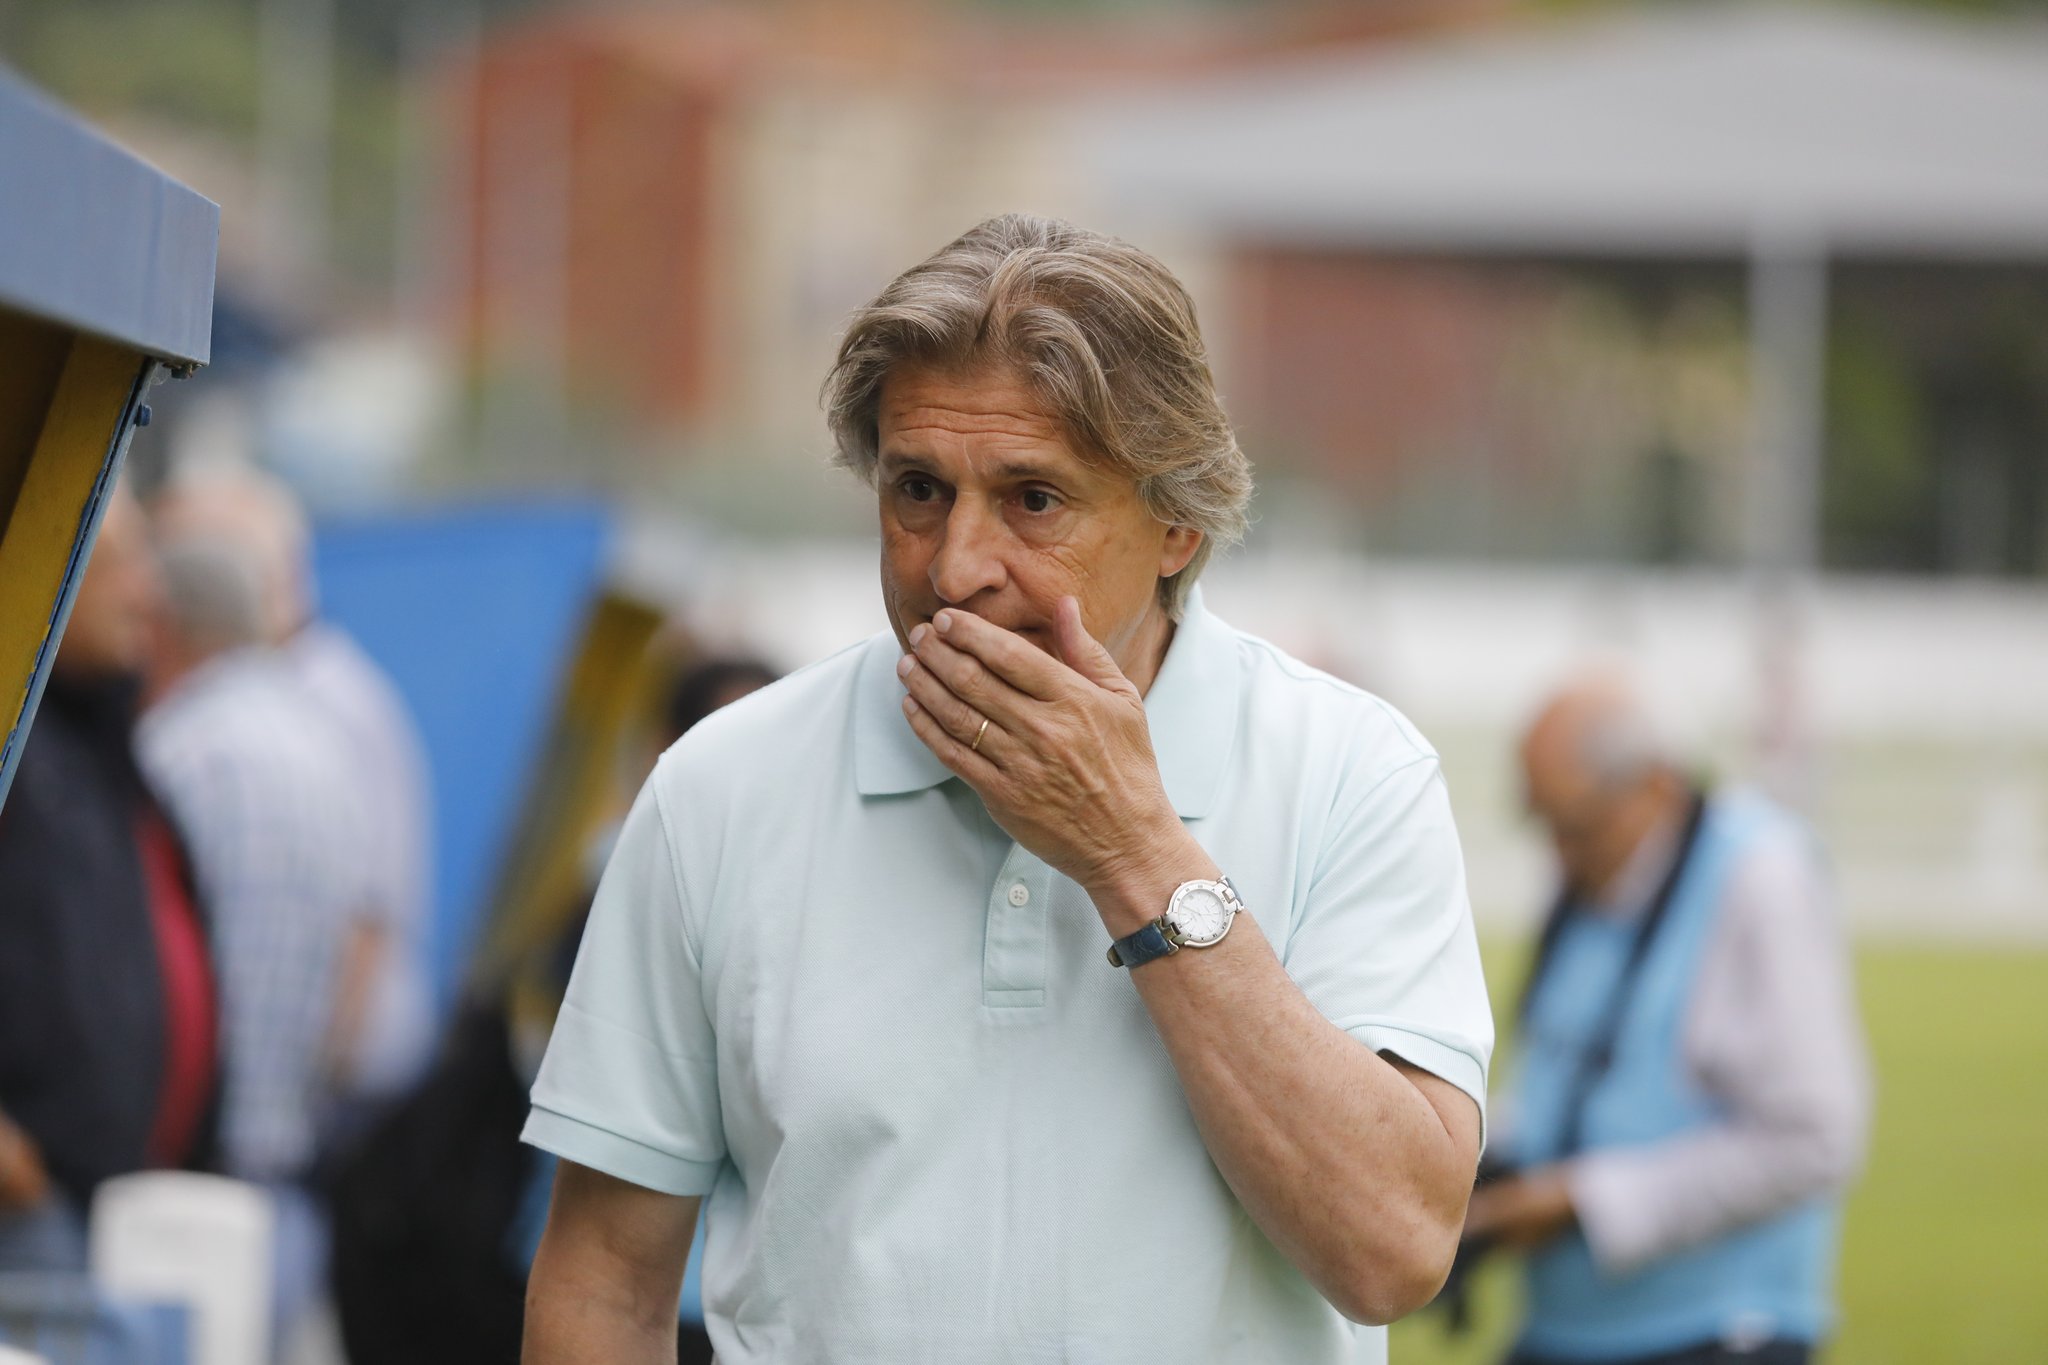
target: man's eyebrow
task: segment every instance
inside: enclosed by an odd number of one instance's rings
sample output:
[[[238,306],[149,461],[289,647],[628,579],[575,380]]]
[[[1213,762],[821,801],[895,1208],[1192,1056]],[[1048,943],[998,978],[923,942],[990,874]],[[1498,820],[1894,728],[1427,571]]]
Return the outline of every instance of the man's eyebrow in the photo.
[[[895,451],[883,451],[877,457],[877,468],[891,472],[910,470],[933,472],[934,466],[927,457],[918,454]]]
[[[1070,475],[1047,463],[1023,458],[1008,458],[992,466],[988,472],[995,480],[1012,482],[1039,481],[1064,484],[1072,482]],[[879,453],[877,460],[878,468],[889,473],[915,471],[937,474],[937,463],[922,454],[890,450]]]
[[[1014,481],[1037,480],[1052,482],[1066,482],[1060,471],[1049,467],[1045,464],[1028,460],[1010,459],[997,464],[991,472],[999,479]]]

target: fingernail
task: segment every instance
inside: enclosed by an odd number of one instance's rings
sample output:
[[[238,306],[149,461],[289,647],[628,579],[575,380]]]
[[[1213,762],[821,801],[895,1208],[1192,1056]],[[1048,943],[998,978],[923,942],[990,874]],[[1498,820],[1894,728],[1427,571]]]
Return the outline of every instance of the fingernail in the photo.
[[[899,659],[895,669],[900,677],[907,677],[916,665],[915,656],[906,654]]]
[[[933,623],[937,630],[943,634],[949,631],[953,623],[951,612],[941,612],[935,616]]]
[[[907,714],[915,715],[920,708],[918,703],[913,697],[906,695],[903,699],[903,708]]]
[[[924,623],[918,623],[909,633],[908,637],[910,644],[914,647],[919,644],[930,628]]]

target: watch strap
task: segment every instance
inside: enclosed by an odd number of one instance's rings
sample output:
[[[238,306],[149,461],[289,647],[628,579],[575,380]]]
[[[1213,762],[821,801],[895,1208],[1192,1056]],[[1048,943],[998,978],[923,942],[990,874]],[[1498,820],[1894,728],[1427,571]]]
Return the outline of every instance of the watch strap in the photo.
[[[1178,951],[1178,945],[1168,938],[1165,932],[1162,918],[1147,924],[1136,932],[1114,941],[1108,951],[1107,956],[1111,966],[1133,968]]]

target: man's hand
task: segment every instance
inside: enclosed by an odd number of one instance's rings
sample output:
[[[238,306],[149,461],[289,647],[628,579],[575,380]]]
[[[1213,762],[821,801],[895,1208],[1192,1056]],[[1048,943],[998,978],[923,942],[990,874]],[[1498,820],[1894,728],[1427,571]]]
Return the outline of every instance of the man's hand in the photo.
[[[1176,885],[1189,864],[1213,866],[1175,816],[1151,746],[1142,697],[1105,648],[1085,632],[1076,598],[1060,601],[1055,621],[1058,660],[1013,633],[958,608],[943,610],[911,633],[912,652],[898,666],[908,691],[904,709],[917,736],[981,796],[994,820],[1018,842],[1092,893],[1098,906],[1154,904],[1157,884]],[[1146,920],[1108,925],[1114,935],[1136,931]]]
[[[48,1198],[52,1189],[52,1183],[35,1142],[4,1114],[0,1112],[0,1213],[14,1213],[34,1208]]]
[[[1473,1194],[1467,1212],[1464,1240],[1489,1238],[1510,1249],[1528,1250],[1540,1247],[1568,1229],[1576,1217],[1562,1166],[1549,1166],[1481,1185]]]
[[[331,1015],[322,1043],[320,1063],[324,1078],[345,1091],[354,1089],[360,1080],[363,1064],[362,1047],[381,973],[386,970],[391,951],[391,931],[384,919],[366,910],[352,919],[343,941]]]

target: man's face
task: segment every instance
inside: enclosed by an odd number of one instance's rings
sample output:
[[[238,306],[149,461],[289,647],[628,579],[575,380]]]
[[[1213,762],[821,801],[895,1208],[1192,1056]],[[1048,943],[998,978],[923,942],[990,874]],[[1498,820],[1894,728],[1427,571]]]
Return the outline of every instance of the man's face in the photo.
[[[1556,753],[1524,751],[1525,791],[1529,810],[1545,828],[1556,851],[1567,881],[1580,891],[1597,891],[1607,870],[1606,837],[1612,814],[1612,795],[1590,779],[1581,766]]]
[[[149,660],[160,618],[161,585],[143,511],[126,489],[117,489],[110,501],[78,589],[55,666],[74,679],[139,674]]]
[[[1528,809],[1546,829],[1568,884],[1580,894],[1601,895],[1627,862],[1646,833],[1671,810],[1685,788],[1671,774],[1655,767],[1622,782],[1604,779],[1585,758],[1583,730],[1596,719],[1597,700],[1571,699],[1552,706],[1527,735],[1521,753]]]
[[[1027,388],[1008,372],[898,368],[883,386],[878,421],[878,476],[884,598],[894,631],[907,650],[909,632],[945,606],[970,611],[1056,654],[1053,620],[1061,596],[1077,597],[1084,625],[1134,678],[1157,662],[1145,652],[1164,640],[1165,618],[1157,597],[1158,580],[1183,568],[1199,545],[1199,532],[1160,523],[1144,505],[1131,481],[1083,460]]]

